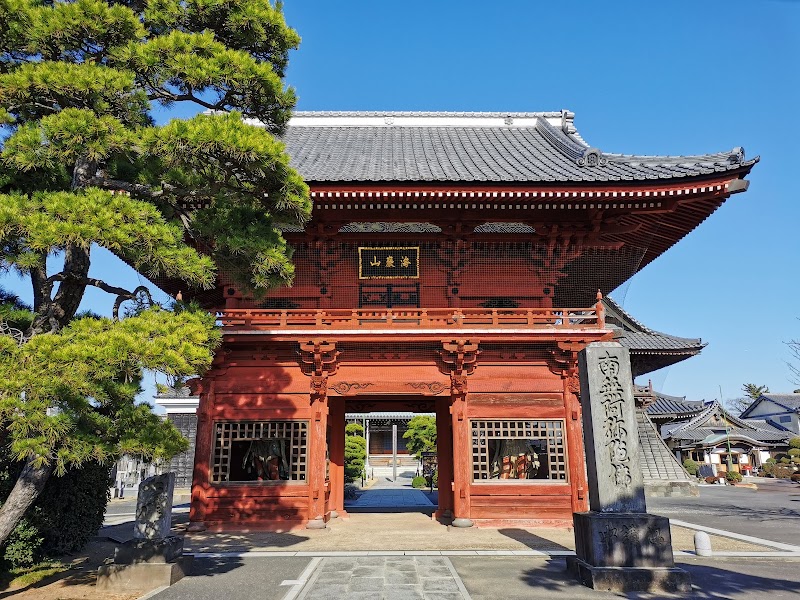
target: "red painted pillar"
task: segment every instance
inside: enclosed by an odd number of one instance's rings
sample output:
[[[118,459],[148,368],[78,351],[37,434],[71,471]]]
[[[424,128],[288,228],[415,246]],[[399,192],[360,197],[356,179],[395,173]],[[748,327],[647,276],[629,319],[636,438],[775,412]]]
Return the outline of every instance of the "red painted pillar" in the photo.
[[[437,434],[438,501],[438,509],[435,517],[442,519],[452,518],[453,512],[453,439],[450,409],[451,397],[437,397],[435,401]]]
[[[208,499],[207,492],[210,487],[210,465],[213,442],[213,431],[212,410],[215,399],[213,378],[204,378],[201,383],[199,392],[200,398],[197,413],[197,422],[194,463],[190,513],[190,522],[204,522],[208,511]]]
[[[327,432],[328,402],[323,383],[322,393],[312,393],[312,415],[310,425],[308,451],[309,512],[307,528],[325,528],[326,514],[325,492],[327,457]]]
[[[577,375],[563,377],[563,388],[566,417],[566,424],[565,431],[571,489],[572,494],[571,499],[573,513],[588,511],[588,497],[582,424],[581,404],[576,394],[578,382]]]
[[[330,470],[329,474],[330,482],[330,494],[329,507],[331,511],[331,517],[344,515],[344,475],[345,423],[345,407],[344,398],[338,398],[330,398],[328,402],[329,406],[330,443],[329,448]],[[339,514],[334,515],[334,511]]]
[[[453,468],[454,472],[453,483],[454,497],[453,518],[453,527],[468,527],[472,526],[469,488],[471,483],[472,475],[472,464],[471,432],[468,420],[466,416],[466,393],[454,393],[452,398],[451,413],[453,448]]]

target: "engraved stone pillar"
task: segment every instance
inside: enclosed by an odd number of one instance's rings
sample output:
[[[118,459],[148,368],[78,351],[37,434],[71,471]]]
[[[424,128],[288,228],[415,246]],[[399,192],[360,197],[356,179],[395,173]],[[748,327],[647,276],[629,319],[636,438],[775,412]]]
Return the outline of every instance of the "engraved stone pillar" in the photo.
[[[675,568],[668,519],[647,513],[639,458],[638,435],[628,350],[615,342],[601,342],[591,344],[579,353],[579,370],[589,493],[590,511],[574,514],[576,557],[567,559],[568,569],[587,587],[616,591],[691,591],[690,575],[681,569]]]
[[[101,566],[98,571],[97,588],[102,590],[117,591],[145,590],[171,585],[188,573],[192,563],[192,555],[183,555],[183,538],[170,535],[175,472],[149,477],[140,484],[137,502],[134,538],[116,548],[113,564]]]

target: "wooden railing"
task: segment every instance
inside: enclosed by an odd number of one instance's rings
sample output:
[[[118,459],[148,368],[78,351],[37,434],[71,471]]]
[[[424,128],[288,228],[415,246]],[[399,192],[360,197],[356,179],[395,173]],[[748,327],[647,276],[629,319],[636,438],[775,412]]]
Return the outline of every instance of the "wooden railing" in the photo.
[[[309,329],[324,329],[337,330],[403,328],[434,329],[500,328],[535,329],[545,328],[566,329],[586,328],[603,329],[605,325],[602,305],[587,308],[429,308],[361,309],[314,309],[308,310],[230,309],[217,314],[218,323],[227,329],[244,330]]]

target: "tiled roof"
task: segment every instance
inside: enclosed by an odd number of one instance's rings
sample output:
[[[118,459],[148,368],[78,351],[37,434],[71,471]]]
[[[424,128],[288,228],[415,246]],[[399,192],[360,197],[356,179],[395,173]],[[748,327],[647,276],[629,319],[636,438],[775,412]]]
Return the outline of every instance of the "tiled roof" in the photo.
[[[766,394],[762,394],[762,396],[787,408],[792,411],[800,411],[800,394],[775,394],[770,393]]]
[[[685,443],[698,443],[708,440],[710,444],[713,437],[720,435],[719,431],[720,427],[710,427],[706,426],[709,420],[716,415],[722,415],[727,426],[728,434],[732,439],[739,439],[750,440],[764,443],[779,444],[787,440],[787,433],[763,423],[745,421],[735,417],[726,412],[718,402],[714,401],[705,405],[704,410],[689,420],[681,421],[663,426],[662,431],[665,438],[680,440]]]
[[[767,393],[762,395],[747,407],[747,409],[740,415],[744,418],[749,418],[755,408],[764,401],[768,400],[782,407],[788,412],[796,412],[800,413],[800,394],[777,394]]]
[[[751,166],[759,159],[746,161],[742,149],[697,156],[640,156],[605,153],[586,144],[572,124],[572,113],[562,111],[545,113],[383,113],[375,112],[321,113],[299,112],[292,118],[283,138],[293,167],[309,182],[493,182],[497,183],[651,181],[712,175]]]
[[[676,397],[660,393],[655,393],[656,400],[646,407],[646,411],[649,416],[677,416],[675,417],[694,415],[703,410],[705,404],[701,401],[686,401],[684,397]]]
[[[747,438],[761,442],[772,443],[786,442],[787,434],[765,423],[744,421],[728,413],[717,401],[706,403],[704,410],[690,419],[665,425],[663,429],[665,437],[692,442],[699,442],[718,434],[720,427],[707,427],[708,421],[717,416],[722,416],[731,438]]]
[[[685,338],[671,335],[654,330],[646,326],[634,318],[609,296],[602,299],[606,310],[606,325],[615,330],[614,339],[633,353],[681,354],[694,355],[700,352],[705,345],[700,338]]]

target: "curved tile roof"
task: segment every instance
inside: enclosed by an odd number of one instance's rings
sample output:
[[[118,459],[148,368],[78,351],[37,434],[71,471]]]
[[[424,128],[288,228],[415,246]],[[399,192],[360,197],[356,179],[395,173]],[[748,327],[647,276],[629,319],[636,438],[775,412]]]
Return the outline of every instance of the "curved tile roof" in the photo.
[[[751,440],[763,443],[778,444],[785,443],[788,434],[766,424],[747,422],[731,415],[716,401],[712,401],[704,406],[702,411],[693,415],[689,420],[667,424],[662,429],[665,438],[680,440],[684,443],[712,443],[711,439],[716,436],[722,435],[722,439],[728,438],[743,440]],[[720,434],[720,426],[709,426],[709,422],[715,418],[723,418],[728,434]]]
[[[747,161],[741,148],[713,154],[689,156],[642,156],[604,153],[587,145],[572,125],[572,113],[563,111],[535,113],[296,112],[283,137],[293,167],[309,182],[485,182],[490,183],[651,181],[712,175],[751,166],[759,159]]]
[[[704,403],[701,401],[686,401],[685,397],[677,397],[659,393],[655,393],[656,399],[646,407],[647,414],[651,416],[688,416],[697,414],[704,409]]]
[[[693,355],[699,353],[706,344],[699,338],[684,338],[657,331],[648,327],[633,317],[609,296],[603,297],[603,303],[606,309],[606,324],[617,329],[614,339],[633,353],[655,353],[659,354],[670,353]]]

